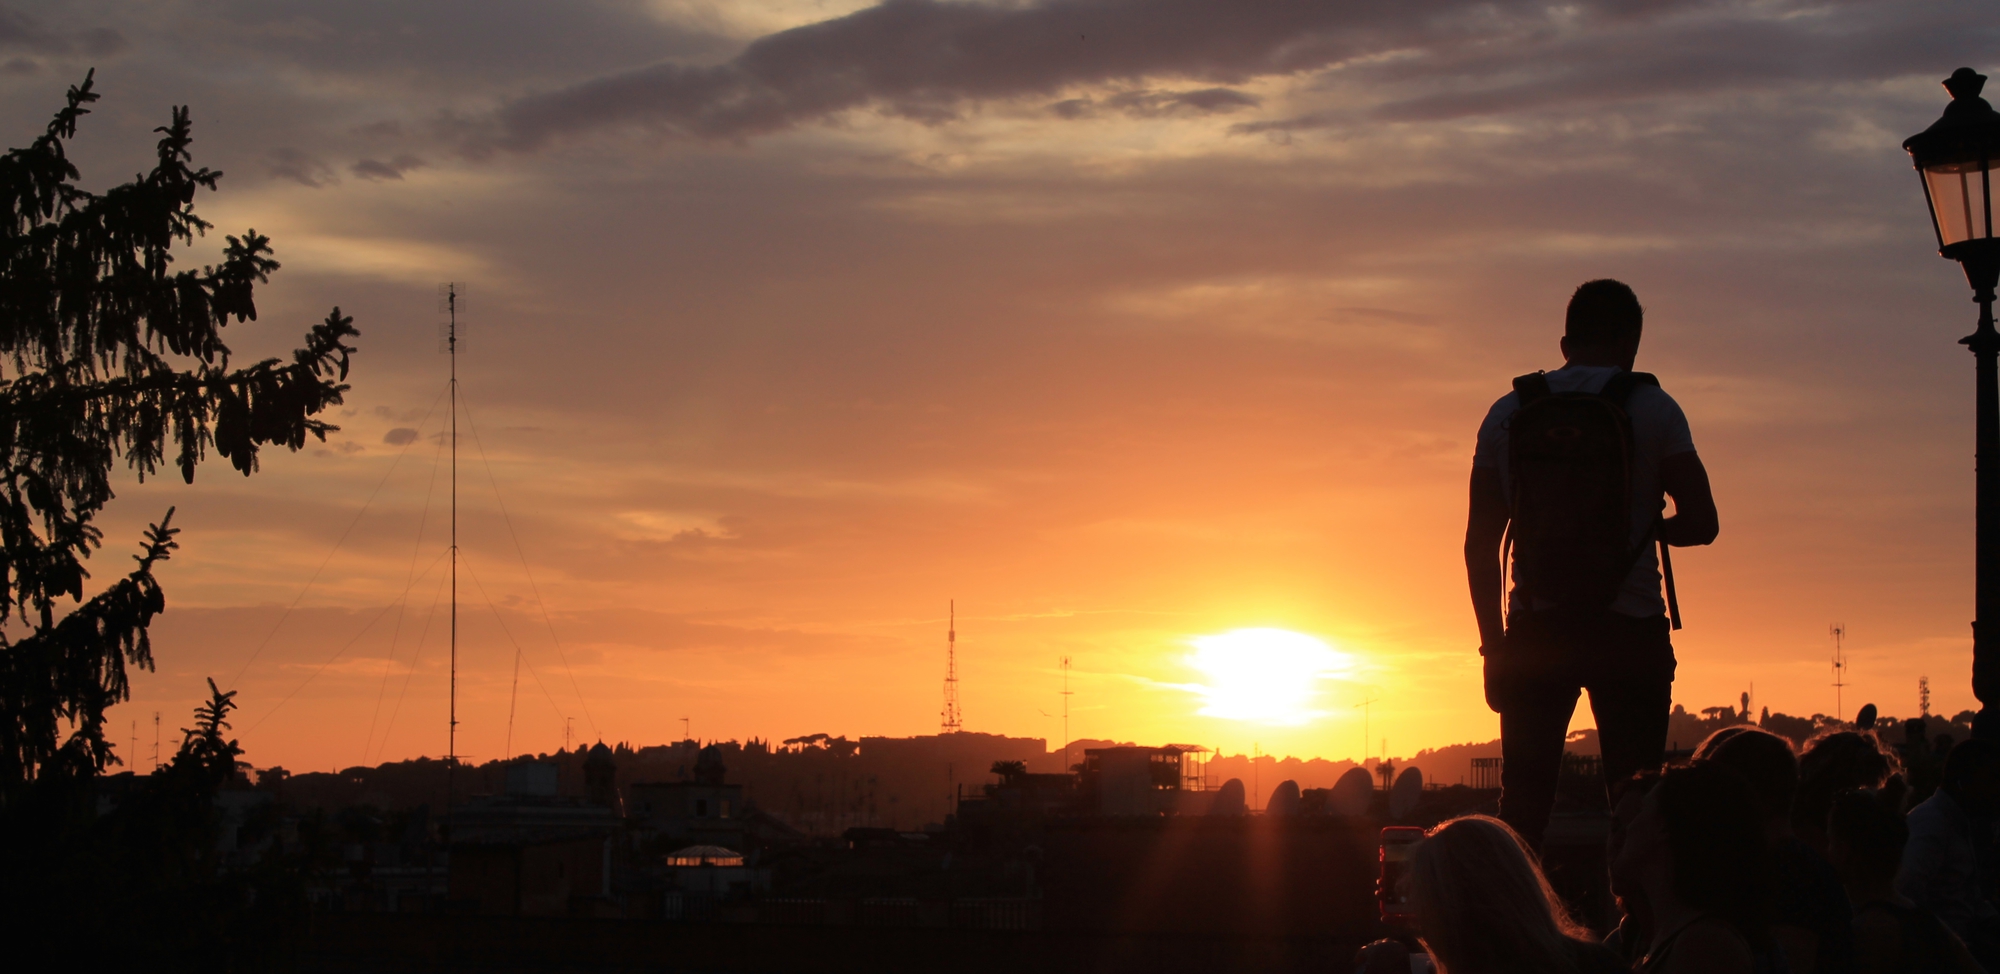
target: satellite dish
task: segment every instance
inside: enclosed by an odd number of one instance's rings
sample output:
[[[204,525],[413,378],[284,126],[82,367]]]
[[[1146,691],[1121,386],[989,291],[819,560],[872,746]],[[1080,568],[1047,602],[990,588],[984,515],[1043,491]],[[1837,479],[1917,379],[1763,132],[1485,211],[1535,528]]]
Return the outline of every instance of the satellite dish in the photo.
[[[1375,789],[1372,777],[1366,769],[1356,766],[1342,775],[1331,790],[1328,803],[1330,810],[1334,815],[1352,817],[1361,816],[1367,812]]]
[[[1424,785],[1422,773],[1418,768],[1411,766],[1406,768],[1396,777],[1389,796],[1389,808],[1392,819],[1400,821],[1409,816],[1421,799]]]
[[[1247,814],[1246,790],[1240,779],[1231,778],[1223,784],[1210,804],[1207,814],[1213,816],[1241,816]]]
[[[1286,780],[1278,785],[1270,796],[1265,808],[1265,815],[1276,817],[1293,817],[1299,814],[1301,798],[1301,791],[1296,781]]]

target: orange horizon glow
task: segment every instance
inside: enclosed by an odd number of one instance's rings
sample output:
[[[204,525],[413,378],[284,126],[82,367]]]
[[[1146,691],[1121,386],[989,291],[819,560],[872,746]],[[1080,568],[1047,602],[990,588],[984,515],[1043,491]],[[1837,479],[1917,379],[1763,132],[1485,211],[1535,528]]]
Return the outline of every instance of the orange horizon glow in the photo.
[[[27,142],[91,64],[102,94],[70,154],[94,188],[145,165],[169,105],[193,104],[196,162],[229,174],[195,206],[217,229],[179,257],[196,267],[247,226],[270,236],[283,267],[258,293],[259,318],[225,332],[239,362],[283,354],[336,303],[362,332],[339,432],[240,478],[210,459],[194,484],[120,482],[93,583],[116,577],[142,526],[175,505],[182,548],[158,572],[168,604],[153,633],[158,672],[137,673],[107,732],[129,768],[149,769],[155,712],[169,753],[209,677],[239,693],[233,732],[255,765],[322,771],[447,750],[446,360],[437,353],[436,284],[467,281],[460,357],[458,752],[474,761],[594,742],[933,734],[939,729],[948,603],[956,598],[959,694],[966,730],[1041,738],[1109,740],[1336,759],[1495,739],[1461,559],[1467,478],[1478,422],[1516,375],[1557,366],[1565,300],[1588,278],[1627,280],[1648,312],[1639,360],[1684,407],[1721,511],[1717,544],[1673,553],[1683,616],[1674,699],[1694,711],[1739,700],[1798,716],[1835,711],[1827,623],[1848,624],[1845,706],[1911,717],[1925,676],[1934,714],[1976,707],[1970,688],[1973,546],[1971,308],[1958,267],[1942,260],[1901,140],[1942,110],[1938,82],[1983,34],[1935,26],[1936,67],[1842,57],[1829,38],[1870,36],[1873,0],[1802,20],[1754,5],[1603,19],[1522,8],[1450,20],[1338,4],[1203,25],[1133,21],[1131,50],[1029,29],[994,35],[1014,56],[920,64],[936,78],[880,70],[865,0],[513,7],[470,34],[416,4],[362,15],[251,10],[222,25],[134,7],[117,25],[130,44],[89,65],[80,41],[0,78],[13,145]],[[833,80],[765,92],[739,58],[767,36],[816,47]],[[1709,50],[1712,36],[1748,36],[1788,67],[1730,80],[1672,52]],[[731,101],[695,103],[659,65],[697,66]],[[1065,15],[1061,3],[984,4],[994,21]],[[97,27],[90,12],[50,10],[50,38]],[[1625,76],[1641,46],[1668,68]],[[952,14],[964,4],[915,4],[908,17]]]

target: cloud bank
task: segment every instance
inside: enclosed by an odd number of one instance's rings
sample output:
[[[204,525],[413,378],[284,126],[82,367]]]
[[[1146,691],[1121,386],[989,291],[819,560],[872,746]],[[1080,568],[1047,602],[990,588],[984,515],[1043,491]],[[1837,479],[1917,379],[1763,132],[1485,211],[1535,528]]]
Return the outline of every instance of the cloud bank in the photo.
[[[1584,101],[1627,100],[1787,82],[1879,79],[1990,51],[1996,29],[1949,30],[1974,16],[1968,3],[1718,2],[1711,0],[1604,0],[1559,6],[1515,0],[1421,0],[1392,4],[1281,0],[1239,4],[1202,0],[1059,0],[1022,4],[889,0],[849,15],[764,36],[719,64],[655,63],[512,99],[459,133],[473,152],[533,150],[558,140],[608,128],[633,127],[697,138],[741,141],[866,107],[931,125],[956,119],[977,103],[1046,96],[1092,86],[1140,86],[1166,78],[1218,87],[1311,72],[1339,73],[1387,91],[1421,89],[1380,105],[1362,120],[1429,121]],[[1132,92],[1106,107],[1132,115],[1165,110],[1231,111],[1258,104],[1251,95],[1214,87],[1192,92]],[[1244,132],[1323,127],[1338,115],[1244,123]],[[1061,118],[1087,117],[1093,102],[1081,97],[1054,106]]]

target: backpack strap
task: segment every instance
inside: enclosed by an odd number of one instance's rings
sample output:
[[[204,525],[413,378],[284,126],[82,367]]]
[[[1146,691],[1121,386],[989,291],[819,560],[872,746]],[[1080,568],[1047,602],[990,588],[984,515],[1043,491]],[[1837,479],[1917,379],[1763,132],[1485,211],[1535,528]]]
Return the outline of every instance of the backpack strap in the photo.
[[[1514,378],[1512,385],[1519,400],[1519,405],[1524,406],[1532,402],[1553,394],[1544,371],[1538,371]]]
[[[1623,409],[1633,390],[1640,385],[1649,385],[1656,388],[1661,387],[1657,377],[1650,373],[1629,371],[1615,373],[1599,393],[1601,397],[1609,400]]]
[[[1663,527],[1664,518],[1656,519],[1653,530],[1658,546],[1667,607],[1671,630],[1676,631],[1683,629],[1670,553],[1670,547],[1665,539]]]

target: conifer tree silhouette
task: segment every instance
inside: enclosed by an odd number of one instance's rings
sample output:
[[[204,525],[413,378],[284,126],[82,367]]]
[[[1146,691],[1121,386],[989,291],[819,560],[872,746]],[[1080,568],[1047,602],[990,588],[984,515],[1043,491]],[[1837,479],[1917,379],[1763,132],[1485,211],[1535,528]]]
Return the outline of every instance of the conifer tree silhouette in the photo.
[[[0,810],[40,779],[94,775],[116,760],[103,730],[104,711],[130,694],[126,667],[153,668],[148,626],[166,603],[152,570],[176,548],[171,510],[147,531],[131,572],[85,601],[86,560],[102,541],[94,520],[113,496],[111,477],[121,460],[142,479],[169,463],[189,482],[211,449],[246,476],[257,469],[260,448],[277,445],[295,450],[337,428],[315,417],[342,401],[356,329],[336,307],[286,362],[276,358],[234,368],[220,331],[228,324],[256,319],[253,289],[279,267],[268,239],[252,230],[227,239],[220,264],[175,271],[173,249],[212,228],[193,211],[197,189],[215,190],[222,173],[192,166],[188,108],[173,107],[152,171],[98,195],[84,190],[64,148],[96,95],[93,72],[67,93],[67,102],[32,145],[0,155],[0,438],[0,625],[29,631],[14,641],[0,633]],[[82,603],[59,615],[60,601]]]

